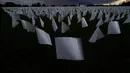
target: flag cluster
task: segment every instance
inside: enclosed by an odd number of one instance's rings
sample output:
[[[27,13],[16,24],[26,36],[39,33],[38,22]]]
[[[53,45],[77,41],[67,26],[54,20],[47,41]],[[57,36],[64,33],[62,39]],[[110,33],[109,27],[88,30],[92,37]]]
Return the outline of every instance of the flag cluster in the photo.
[[[69,31],[70,30],[72,30],[71,27],[73,19],[76,18],[77,20],[75,25],[80,25],[82,29],[86,29],[89,28],[89,24],[90,26],[92,25],[88,22],[94,22],[92,21],[97,20],[96,24],[95,25],[95,30],[92,34],[89,40],[87,40],[91,43],[95,43],[98,40],[103,38],[107,35],[112,34],[121,34],[120,25],[120,24],[123,24],[130,23],[130,7],[124,7],[123,11],[120,10],[121,7],[87,7],[83,8],[77,7],[73,8],[75,7],[46,7],[48,8],[42,7],[44,8],[38,7],[34,7],[36,8],[30,7],[20,7],[22,8],[14,7],[3,7],[4,11],[8,13],[12,18],[12,26],[13,28],[17,27],[19,23],[18,21],[20,21],[23,27],[23,29],[27,30],[27,32],[36,32],[39,44],[42,44],[53,45],[52,43],[50,34],[44,30],[43,30],[45,27],[47,25],[51,25],[53,32],[55,32],[55,33],[60,31],[61,34],[63,34]],[[82,48],[82,42],[81,38],[67,37],[55,37],[55,42],[57,57],[57,59],[77,60],[84,60],[84,58]],[[99,28],[104,25],[108,23],[107,34],[104,34],[102,30]],[[27,16],[30,20],[31,18],[31,22],[20,18],[20,14],[21,15]],[[38,19],[40,23],[39,23],[41,28],[38,28],[40,27],[36,25],[36,19]],[[51,24],[45,24],[46,21],[44,20],[49,20]],[[123,18],[125,20],[121,23],[120,22]],[[49,19],[44,19],[41,17],[46,17]],[[65,21],[66,18],[66,23]],[[41,29],[42,27],[43,29]]]

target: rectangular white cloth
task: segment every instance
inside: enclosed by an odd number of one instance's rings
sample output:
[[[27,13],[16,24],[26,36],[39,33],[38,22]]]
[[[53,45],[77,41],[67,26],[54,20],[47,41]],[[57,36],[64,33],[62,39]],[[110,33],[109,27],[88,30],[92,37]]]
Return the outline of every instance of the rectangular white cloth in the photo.
[[[121,33],[119,25],[120,24],[116,21],[111,21],[113,22],[109,22],[108,29],[108,34],[120,34]]]
[[[84,60],[82,49],[82,45],[81,40],[80,38],[64,37],[56,37],[55,40],[56,47],[56,51],[57,59],[61,59],[72,60]]]
[[[36,27],[36,31],[38,39],[38,41],[41,45],[42,44],[52,45],[52,44],[49,34],[42,30]]]

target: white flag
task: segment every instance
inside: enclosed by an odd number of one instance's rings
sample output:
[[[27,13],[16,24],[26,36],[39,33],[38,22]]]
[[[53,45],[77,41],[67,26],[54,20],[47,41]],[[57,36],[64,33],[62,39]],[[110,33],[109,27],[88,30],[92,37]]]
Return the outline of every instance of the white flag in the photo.
[[[91,11],[91,16],[89,20],[89,21],[94,20],[97,14],[97,12],[93,11]]]
[[[38,42],[41,44],[46,44],[44,45],[48,44],[46,45],[52,45],[52,44],[49,34],[42,30],[36,27],[36,31],[38,39]]]
[[[108,34],[120,34],[121,33],[119,25],[120,24],[116,21],[111,21],[110,23],[109,21],[108,28]]]
[[[30,22],[23,20],[21,20],[22,25],[25,30],[27,30],[27,32],[35,32],[35,26],[30,23]]]
[[[72,20],[73,16],[72,11],[69,16],[70,20]]]
[[[120,14],[118,12],[118,15],[116,19],[117,20],[121,19],[120,18]]]
[[[52,14],[49,14],[49,18],[50,20],[54,17],[53,16]]]
[[[102,11],[100,11],[97,18],[98,19],[102,18],[103,14]]]
[[[35,19],[32,15],[32,24],[35,25]]]
[[[90,39],[89,42],[94,43],[98,40],[104,37],[104,35],[100,29],[101,28],[97,27]]]
[[[12,17],[12,27],[15,28],[19,23],[15,17]]]
[[[67,17],[68,21],[68,25],[71,25],[71,21],[69,17],[70,16]]]
[[[22,25],[24,29],[27,29],[27,25],[25,20],[21,20]]]
[[[61,22],[63,18],[62,19],[62,15],[58,14],[58,22],[60,23]]]
[[[20,20],[20,18],[18,14],[17,15],[15,11],[15,13],[9,12],[8,11],[9,14],[12,18],[12,27],[14,28],[20,23],[16,20]]]
[[[123,22],[126,23],[130,23],[130,12],[127,16],[127,19]]]
[[[91,16],[89,20],[90,21],[95,19],[97,13],[92,11],[91,12]]]
[[[125,14],[125,13],[124,11],[121,17],[122,18],[124,18]]]
[[[55,32],[58,28],[58,27],[53,17],[52,20],[52,27]]]
[[[44,27],[44,23],[40,17],[39,16],[41,26]]]
[[[82,28],[89,26],[88,25],[84,17],[82,17]]]
[[[69,30],[69,26],[63,22],[62,21],[61,29],[61,33],[64,33]]]
[[[83,16],[85,16],[87,12],[88,11],[83,11]]]
[[[57,59],[61,59],[72,60],[84,60],[83,54],[82,47],[81,39],[77,38],[67,37],[56,37],[55,39],[56,47],[56,51]]]
[[[111,21],[113,21],[115,18],[115,14],[113,14],[110,20]]]
[[[96,26],[97,27],[98,27],[102,25],[103,23],[103,21],[101,17]]]
[[[104,22],[109,22],[110,18],[110,13],[108,12],[109,13],[105,15],[105,19],[106,18]]]
[[[78,24],[81,20],[81,13],[79,13],[81,12],[77,13]]]

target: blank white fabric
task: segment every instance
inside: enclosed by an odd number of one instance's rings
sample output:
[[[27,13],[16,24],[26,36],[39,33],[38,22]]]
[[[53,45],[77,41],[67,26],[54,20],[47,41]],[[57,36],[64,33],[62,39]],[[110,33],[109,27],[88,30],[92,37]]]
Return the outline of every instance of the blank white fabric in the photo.
[[[116,19],[117,20],[121,19],[120,18],[120,14],[118,12],[118,15]]]
[[[78,24],[81,20],[81,13],[79,13],[81,12],[77,13]]]
[[[103,21],[101,17],[96,26],[97,27],[98,27],[102,25],[103,23]]]
[[[88,24],[83,16],[81,21],[82,25],[82,29],[83,28],[88,26]]]
[[[44,23],[40,17],[39,16],[41,26],[44,27]]]
[[[35,19],[36,18],[32,17],[32,24],[35,25]]]
[[[12,17],[12,27],[15,28],[19,23],[15,17]]]
[[[55,40],[56,47],[56,51],[57,59],[61,59],[72,60],[84,60],[83,54],[82,47],[81,39],[79,38],[65,37],[56,37]]]
[[[109,13],[105,15],[105,19],[106,18],[104,22],[109,22],[110,18],[110,13],[108,12]]]
[[[36,27],[36,31],[39,44],[52,45],[52,44],[49,34],[42,30]]]
[[[59,24],[62,20],[62,17],[59,13],[58,18],[58,19]]]
[[[68,25],[71,25],[71,21],[69,17],[70,16],[67,17],[68,21]]]
[[[35,32],[35,26],[30,23],[30,22],[23,20],[21,20],[22,25],[25,30],[27,30],[27,32]]]
[[[121,17],[122,18],[124,18],[125,14],[125,13],[124,11]]]
[[[47,15],[50,17],[47,17],[51,20],[53,17],[53,15],[51,14]]]
[[[102,11],[100,11],[97,18],[98,19],[102,18],[103,14]]]
[[[22,25],[24,29],[27,29],[27,25],[25,20],[21,20]]]
[[[65,33],[66,32],[69,30],[69,26],[63,22],[62,21],[61,29],[61,33]]]
[[[108,34],[120,34],[121,33],[118,21],[111,21],[110,23],[109,21],[108,28]]]
[[[92,12],[91,15],[90,19],[88,20],[90,21],[95,19],[97,13],[96,12]]]
[[[85,16],[87,12],[88,11],[83,11],[83,16]]]
[[[58,27],[53,17],[52,20],[52,27],[55,32],[58,28]]]
[[[115,15],[114,13],[110,19],[110,21],[113,21],[115,19]]]
[[[72,11],[69,15],[70,20],[72,20],[73,16]]]
[[[127,16],[127,19],[123,22],[126,23],[130,23],[130,12]]]
[[[101,28],[97,27],[90,39],[89,42],[94,43],[99,39],[103,38],[104,36],[104,35],[100,29]]]
[[[15,11],[14,13],[12,12],[8,12],[9,14],[12,18],[12,27],[14,28],[20,23],[16,20],[20,20],[20,16],[18,14],[17,15]]]

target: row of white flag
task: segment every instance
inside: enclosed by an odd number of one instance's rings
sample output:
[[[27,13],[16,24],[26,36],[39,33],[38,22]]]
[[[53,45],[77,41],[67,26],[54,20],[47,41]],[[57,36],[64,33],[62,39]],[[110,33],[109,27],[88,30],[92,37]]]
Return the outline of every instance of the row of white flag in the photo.
[[[84,60],[83,52],[82,48],[83,48],[82,46],[82,42],[80,38],[66,37],[55,37],[56,53],[57,59],[61,59],[72,60]],[[49,36],[49,34],[48,34],[44,31],[38,28],[36,28],[36,30],[38,38],[40,44],[45,44],[52,45],[51,40]],[[108,28],[108,34],[118,34],[122,33],[120,31],[119,25],[117,21],[112,21],[114,22],[110,22]],[[90,39],[89,42],[93,43],[97,41],[99,39],[103,38],[104,36],[104,34],[102,32],[99,27],[97,27]]]
[[[55,38],[56,52],[57,59],[76,60],[84,60],[82,43],[81,38],[67,37],[53,37]],[[111,13],[106,14],[106,16],[104,17],[106,17],[105,21],[103,21],[102,16],[102,12],[99,12],[98,16],[99,20],[96,26],[97,27],[92,35],[88,41],[91,43],[95,43],[96,41],[105,37],[105,36],[102,32],[99,27],[100,26],[103,24],[105,23],[103,22],[107,22],[109,23],[108,26],[108,30],[107,34],[121,34],[121,32],[118,21],[113,21],[115,18],[115,15],[113,15],[110,19],[109,15]],[[29,32],[36,32],[39,44],[53,45],[49,34],[43,30],[39,28],[35,25],[35,21],[33,18],[33,23],[31,23],[25,20],[20,19],[18,15],[16,15],[16,12],[14,15],[10,14],[12,18],[12,27],[16,27],[18,24],[17,20],[20,20],[22,24],[23,28]],[[72,15],[68,16],[68,25],[62,21],[60,17],[57,18],[59,18],[59,22],[61,22],[61,32],[64,33],[68,31],[69,29],[70,31],[71,20],[73,16],[74,15],[70,16]],[[87,27],[89,27],[87,22],[84,17],[82,17],[79,15],[77,15],[78,21],[76,22],[81,22],[81,24],[82,28]],[[52,27],[55,32],[58,28],[59,28],[56,23],[54,18],[51,18],[52,22]],[[130,13],[128,13],[125,21],[123,22],[125,23],[129,23],[130,21]],[[43,20],[39,17],[41,26],[44,28],[44,24],[45,25]],[[90,18],[90,20],[96,19],[95,18],[95,14],[92,14]],[[116,19],[123,17],[122,18],[127,14],[123,14],[125,15],[120,16],[119,15]],[[17,16],[14,16],[15,15]]]
[[[38,16],[43,16],[47,15],[48,18],[53,21],[54,24],[56,24],[55,19],[54,21],[54,16],[56,16],[58,12],[59,13],[57,19],[58,17],[58,22],[61,23],[62,23],[64,18],[67,16],[68,21],[68,25],[71,25],[71,21],[74,15],[77,14],[78,23],[81,22],[82,22],[82,27],[87,27],[88,25],[87,21],[90,21],[96,19],[96,16],[99,21],[97,24],[97,26],[99,26],[103,24],[104,23],[112,21],[119,20],[123,18],[125,18],[127,19],[123,22],[126,23],[130,23],[130,7],[126,7],[126,10],[124,6],[124,8],[116,7],[115,8],[103,7],[95,8],[97,7],[93,8],[95,7],[92,8],[86,7],[82,9],[82,7],[77,9],[76,10],[76,6],[74,9],[70,7],[66,8],[59,7],[59,8],[54,7],[46,8],[48,7],[44,8],[36,7],[37,8],[26,7],[28,8],[24,7],[26,8],[20,7],[3,7],[4,11],[8,13],[9,13],[9,14],[12,18],[12,27],[15,28],[17,26],[18,22],[17,20],[20,20],[20,15],[24,15],[27,16],[27,17],[32,19],[32,24],[35,25],[35,18],[36,20]],[[89,15],[88,14],[88,13],[91,14],[91,15],[90,19],[86,21],[84,17]],[[41,24],[42,28],[44,26],[44,22],[40,17]],[[54,26],[54,30],[58,29],[58,27],[56,26]],[[105,19],[103,22],[103,17],[105,13]],[[112,13],[112,17],[111,15]]]
[[[89,41],[94,43],[95,41],[96,43],[96,40],[101,38],[105,36],[104,35],[101,31],[99,27],[99,26],[103,25],[105,21],[112,20],[109,22],[108,29],[108,34],[120,34],[121,33],[118,21],[111,21],[114,20],[114,13],[113,16],[109,19],[105,18],[107,19],[104,21],[103,22],[102,16],[102,12],[99,12],[98,17],[96,18],[100,18],[96,25],[97,28],[92,36]],[[16,21],[16,19],[20,20],[24,29],[25,29],[29,32],[35,32],[35,28],[36,28],[35,24],[29,22],[25,20],[20,19],[18,16],[12,16],[12,27],[16,27],[18,25],[18,21]],[[69,17],[68,15],[68,24],[67,24],[62,21],[61,24],[61,33],[65,33],[66,32],[69,30],[70,30],[71,20],[72,17]],[[88,27],[88,24],[84,17],[82,17],[81,20],[81,24],[82,28],[87,27]],[[54,18],[52,18],[52,27],[54,31],[58,31],[56,30],[60,27],[57,26],[57,23],[56,23]],[[127,16],[127,19],[123,22],[125,23],[129,23],[130,21],[130,12]],[[44,24],[45,25],[43,20],[39,17],[41,26],[42,27],[44,28]],[[93,13],[91,17],[90,19],[94,18],[93,17]],[[77,19],[78,18],[81,16],[77,15]],[[121,17],[125,15],[123,13]],[[116,18],[121,18],[119,16]],[[46,43],[42,43],[40,44],[44,44]],[[45,34],[43,37],[46,36]],[[42,40],[43,42],[45,41],[43,40]],[[41,31],[43,31],[42,29]],[[110,16],[110,13],[109,14]]]
[[[61,27],[62,29],[61,29],[61,33],[64,33],[70,29],[71,21],[70,18],[68,17],[68,24],[66,24],[67,23],[61,22]],[[54,18],[52,18],[52,27],[54,31],[57,31],[58,28],[60,28],[57,26],[57,24]],[[81,18],[81,25],[83,29],[84,27],[88,27],[88,24],[84,17]],[[97,22],[96,27],[98,27],[102,25],[105,23],[105,21],[103,21],[103,19],[101,18],[99,19],[99,21]],[[13,28],[16,27],[18,25],[18,21],[15,20],[15,18],[12,18],[12,26]],[[39,17],[40,20],[40,23],[42,28],[43,27],[43,29],[45,24],[44,24],[44,21]],[[127,18],[124,22],[124,23],[130,23],[130,17]],[[25,23],[26,22],[20,19],[18,19],[21,20],[21,21],[23,24],[32,24],[33,25],[32,23],[30,23],[30,22],[26,21],[27,23]],[[25,30],[26,29],[26,26],[25,25],[23,26]],[[110,19],[109,20],[111,20],[110,22],[111,22],[113,17]],[[29,29],[27,31],[29,31]],[[130,16],[130,13],[129,16]],[[26,25],[29,26],[29,25]],[[108,20],[108,19],[107,19]],[[30,29],[31,30],[31,29]]]
[[[45,44],[52,45],[50,37],[48,33],[43,30],[40,29],[36,27],[36,31],[38,38],[40,44]],[[113,22],[109,22],[108,29],[108,33],[106,34],[121,34],[120,27],[119,28],[119,23],[116,21],[111,21]],[[106,36],[102,33],[102,32],[99,27],[97,27],[91,37],[89,41],[91,43],[95,43],[97,40],[102,38]],[[32,32],[33,31],[35,31],[35,26],[32,25],[32,27],[28,26],[30,27],[26,27],[26,28],[31,29],[33,28]],[[26,25],[24,24],[23,24],[21,25]],[[65,29],[64,26],[63,28]],[[23,20],[22,19],[22,21],[23,21]],[[27,25],[28,25],[28,24],[27,23]]]
[[[56,52],[57,59],[61,59],[72,60],[84,60],[83,51],[82,43],[81,38],[67,37],[53,37],[55,38]],[[23,28],[27,30],[28,31],[34,32],[36,31],[37,36],[39,44],[40,44],[51,45],[49,46],[53,45],[51,41],[50,35],[48,33],[41,29],[31,24],[28,24],[28,22],[24,20],[20,20],[22,21]],[[108,28],[108,34],[120,34],[121,32],[119,27],[119,23],[117,21],[113,21],[109,23]],[[89,41],[89,42],[94,43],[98,40],[105,37],[105,36],[102,32],[99,27],[97,27],[91,37]]]

